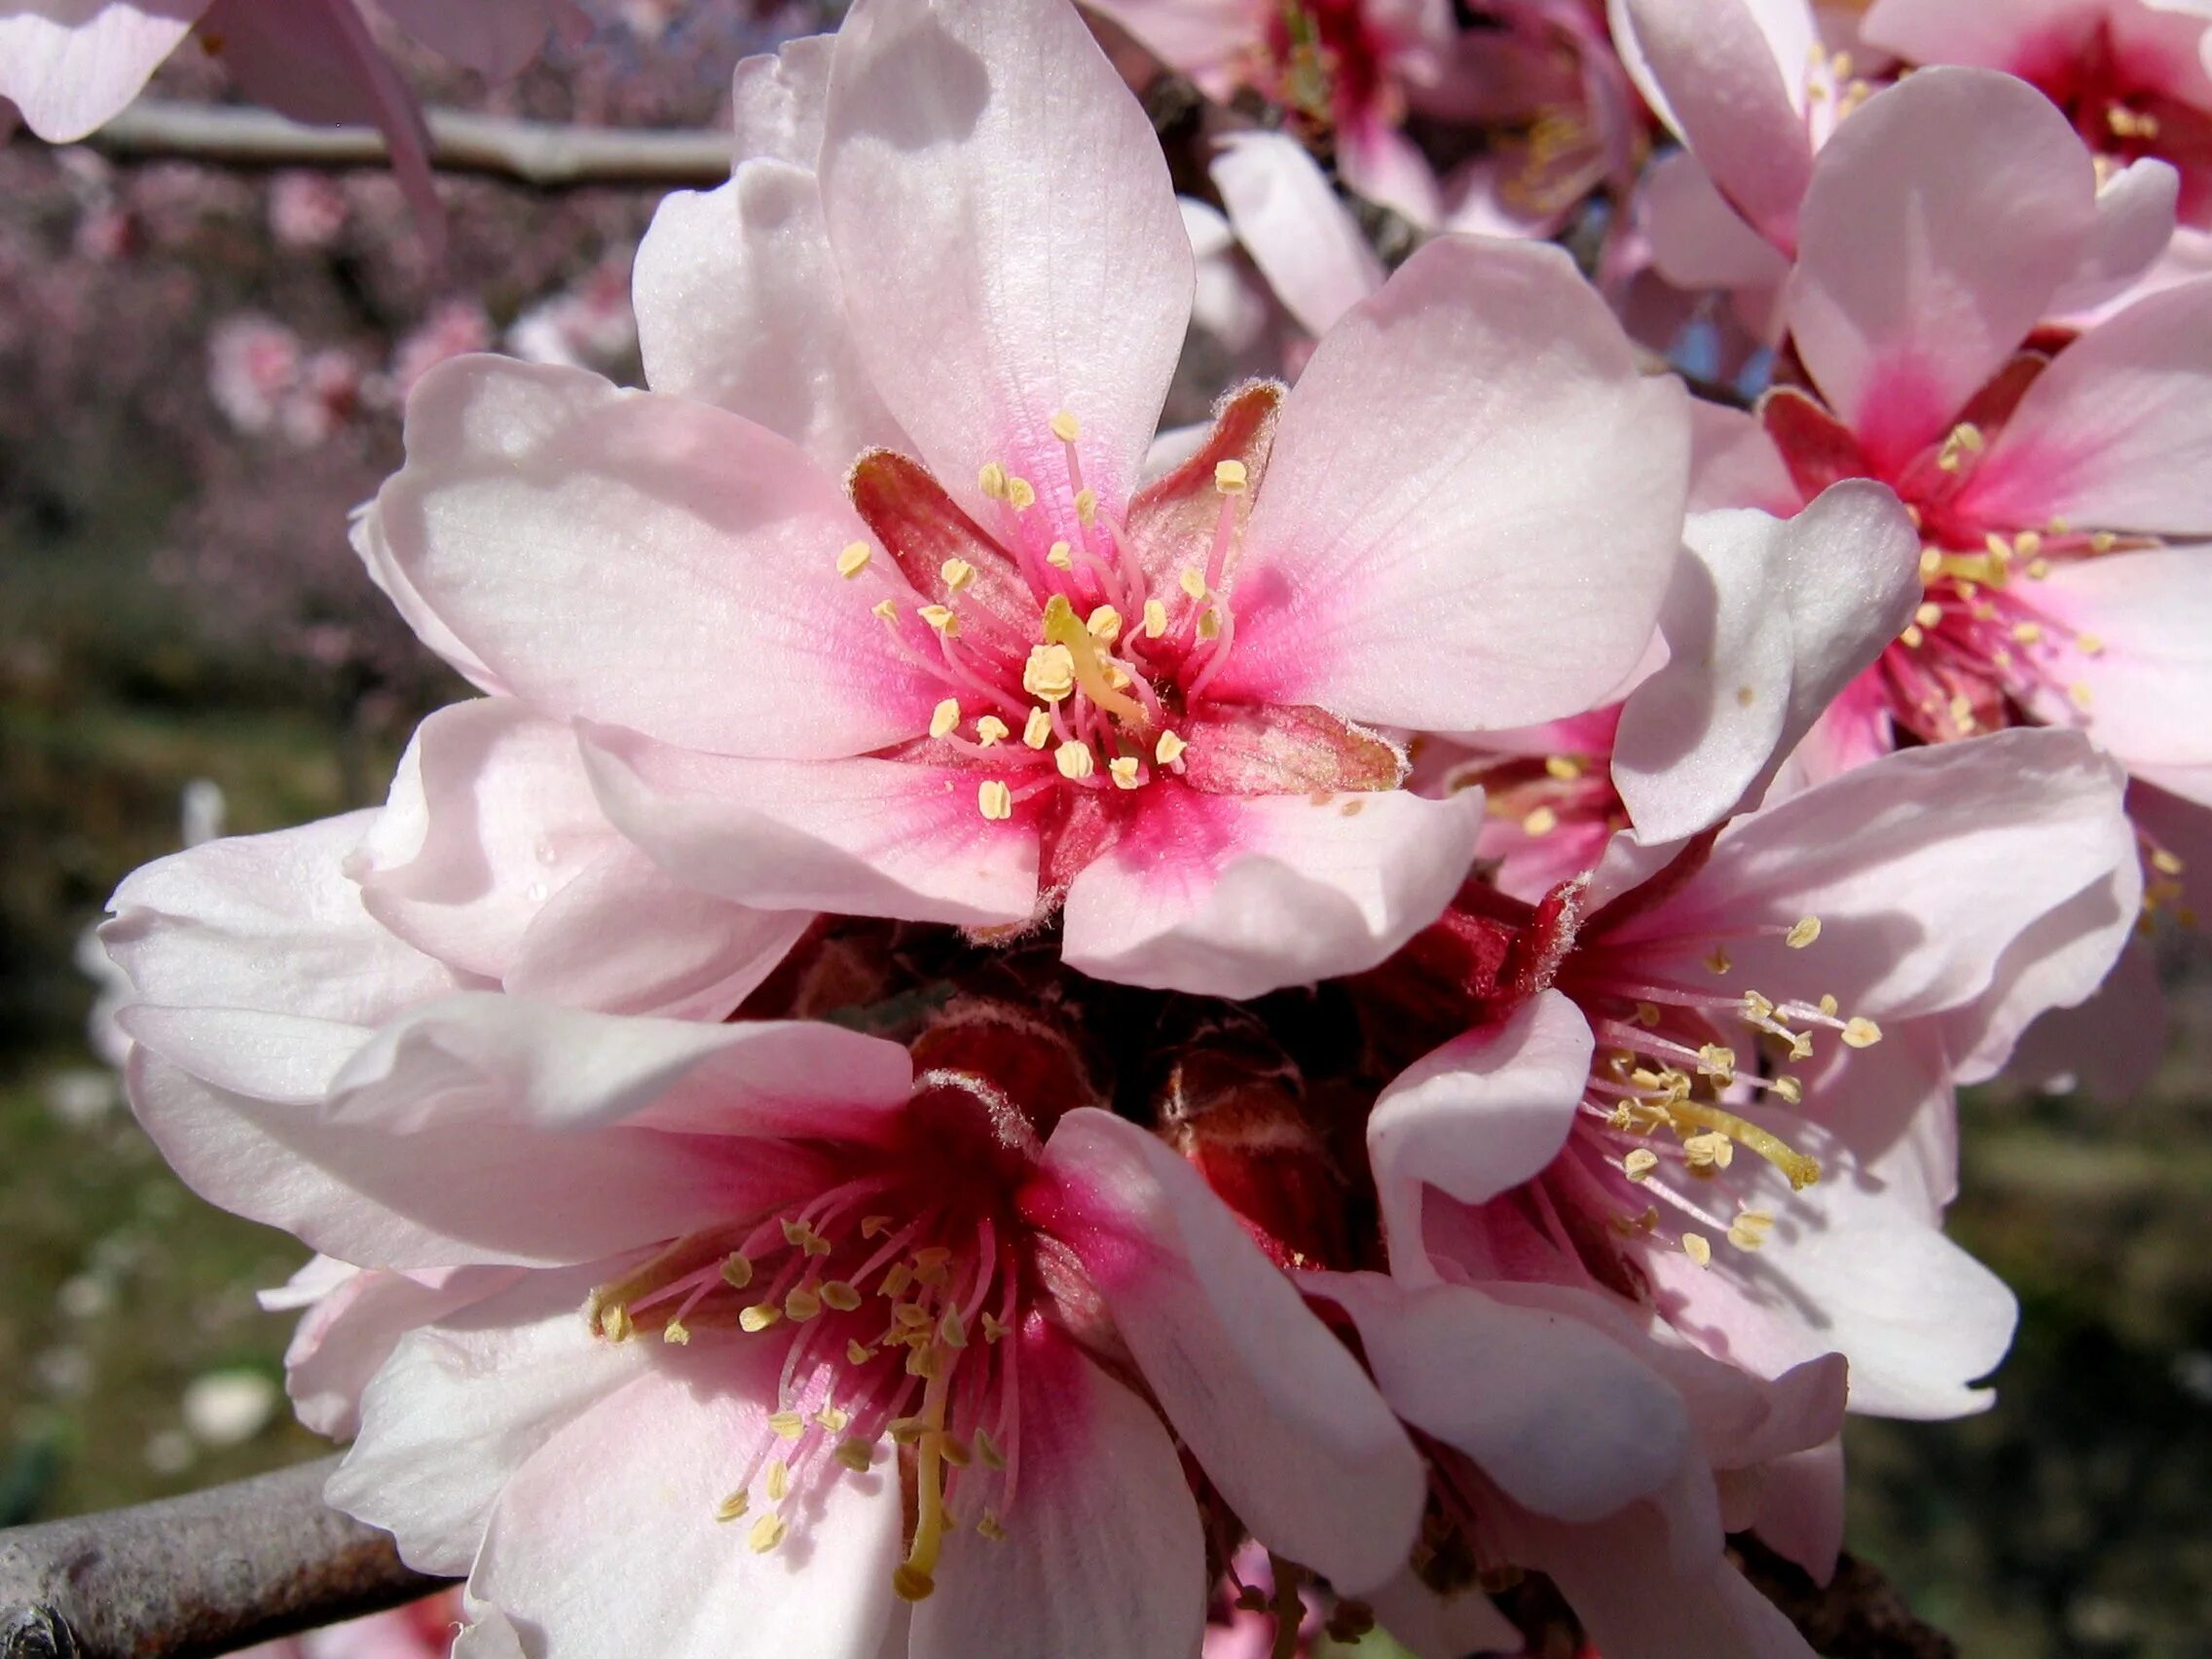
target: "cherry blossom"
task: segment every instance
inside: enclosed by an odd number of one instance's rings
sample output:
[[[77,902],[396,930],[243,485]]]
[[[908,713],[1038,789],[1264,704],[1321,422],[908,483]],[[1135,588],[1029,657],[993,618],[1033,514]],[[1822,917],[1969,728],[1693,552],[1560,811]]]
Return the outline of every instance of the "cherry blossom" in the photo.
[[[1622,677],[1648,636],[1679,518],[1680,388],[1640,376],[1619,329],[1556,251],[1449,238],[1427,246],[1324,339],[1293,394],[1261,384],[1229,396],[1201,452],[1163,479],[1136,487],[1191,299],[1190,248],[1151,129],[1073,14],[1055,5],[954,14],[889,0],[858,9],[836,41],[817,168],[762,155],[712,198],[673,199],[641,254],[641,330],[655,392],[626,394],[585,375],[471,358],[431,375],[409,409],[407,466],[382,491],[371,521],[424,614],[512,693],[581,725],[602,803],[620,829],[687,885],[763,909],[818,908],[1018,930],[1065,903],[1067,960],[1102,977],[1238,995],[1374,963],[1436,912],[1463,873],[1480,814],[1407,793],[1390,727],[1476,730],[1577,713]],[[719,310],[678,324],[667,309],[719,270]],[[695,399],[706,395],[768,414],[802,443]]]

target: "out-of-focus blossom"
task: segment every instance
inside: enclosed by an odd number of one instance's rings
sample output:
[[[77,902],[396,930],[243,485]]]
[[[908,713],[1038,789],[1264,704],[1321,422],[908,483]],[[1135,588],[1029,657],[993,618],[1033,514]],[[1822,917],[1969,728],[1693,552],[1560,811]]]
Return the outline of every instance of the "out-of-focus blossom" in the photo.
[[[1473,887],[1447,919],[1361,987],[1386,1050],[1460,1023],[1472,1027],[1416,1062],[1382,1093],[1366,1127],[1392,1273],[1308,1280],[1352,1314],[1378,1383],[1408,1422],[1441,1445],[1435,1485],[1449,1525],[1436,1552],[1462,1574],[1506,1565],[1547,1571],[1608,1656],[1809,1652],[1721,1558],[1722,1529],[1760,1528],[1818,1576],[1832,1567],[1841,1522],[1818,1467],[1838,1421],[1846,1361],[1854,1409],[1911,1418],[1948,1417],[1988,1403],[1972,1384],[2002,1357],[2013,1327],[2011,1296],[1938,1231],[1955,1176],[1950,1088],[1993,1072],[2028,1019],[2091,992],[2128,936],[2139,881],[2116,769],[2076,733],[2013,732],[1964,747],[1903,753],[1670,849],[1618,840],[1599,867],[1530,905]]]
[[[438,365],[459,356],[487,350],[493,339],[493,326],[482,306],[473,299],[456,297],[440,303],[423,322],[398,341],[388,371],[388,396],[393,403],[403,402],[426,374]]]
[[[439,208],[427,160],[427,134],[410,92],[375,40],[356,0],[129,0],[89,6],[81,0],[26,0],[0,17],[0,95],[14,100],[32,131],[53,142],[70,142],[90,134],[134,99],[158,66],[197,30],[203,50],[221,58],[249,96],[293,119],[315,123],[374,122],[385,133],[398,177],[427,225],[437,225]],[[535,55],[556,23],[570,28],[584,21],[568,0],[476,0],[459,7],[436,0],[377,0],[378,11],[442,55],[492,77],[511,76]]]
[[[209,392],[218,409],[238,430],[250,434],[276,433],[303,449],[324,441],[359,412],[365,391],[364,369],[352,354],[337,347],[309,351],[294,332],[270,318],[249,314],[227,319],[216,326],[209,340]]]
[[[450,1589],[406,1605],[244,1650],[238,1659],[448,1659],[464,1614],[461,1591]]]
[[[1374,725],[1473,730],[1575,713],[1623,677],[1647,639],[1676,535],[1679,388],[1642,378],[1604,308],[1555,251],[1453,239],[1430,245],[1323,342],[1293,393],[1251,386],[1227,400],[1206,448],[1166,479],[1133,487],[1185,332],[1190,249],[1151,128],[1072,13],[1054,4],[958,14],[889,3],[861,11],[840,36],[820,151],[820,171],[758,155],[713,197],[672,197],[639,257],[639,305],[651,395],[627,394],[576,374],[472,359],[432,376],[409,411],[409,464],[379,496],[374,524],[424,613],[512,691],[585,727],[598,790],[615,823],[687,885],[745,903],[1018,929],[1065,900],[1067,960],[1102,977],[1239,995],[1376,962],[1443,903],[1472,849],[1474,802],[1427,802],[1396,789],[1403,761]],[[979,107],[952,114],[910,89],[967,75]],[[1035,280],[1038,239],[1071,253]]]
[[[349,215],[348,202],[340,182],[325,174],[302,170],[279,172],[271,182],[269,204],[270,229],[279,243],[292,248],[319,248],[329,245],[344,228]]]
[[[605,373],[633,356],[637,349],[638,331],[629,294],[630,255],[623,253],[605,258],[576,282],[522,313],[508,329],[504,344],[510,352],[527,361],[561,364]]]

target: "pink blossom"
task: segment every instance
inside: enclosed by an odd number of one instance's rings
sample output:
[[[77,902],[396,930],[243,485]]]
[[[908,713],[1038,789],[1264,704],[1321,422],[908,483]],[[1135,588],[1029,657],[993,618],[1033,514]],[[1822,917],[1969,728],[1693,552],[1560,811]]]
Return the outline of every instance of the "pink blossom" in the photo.
[[[1824,152],[1804,204],[1787,319],[1813,389],[1769,392],[1753,423],[1718,412],[1701,418],[1715,493],[1784,510],[1839,477],[1879,477],[1902,497],[1919,527],[1925,598],[1913,620],[1811,733],[1802,758],[1815,776],[1879,753],[1906,736],[1931,743],[2026,722],[2081,727],[2148,782],[2198,803],[2212,802],[2212,754],[2195,714],[2212,692],[2212,617],[2198,551],[2170,543],[2212,532],[2212,509],[2196,481],[2211,462],[2212,280],[2181,284],[2129,305],[2048,358],[2022,348],[2098,231],[2091,161],[2056,110],[2020,82],[1983,70],[1931,69],[1868,103]]]
[[[486,350],[493,342],[492,324],[481,304],[471,298],[451,298],[438,304],[422,323],[401,338],[395,347],[389,370],[390,394],[395,401],[403,401],[429,371],[450,359]]]
[[[350,208],[341,184],[324,174],[300,169],[278,173],[270,184],[269,220],[272,233],[280,244],[300,248],[320,248],[334,240],[345,225]]]
[[[448,1589],[415,1604],[244,1650],[239,1659],[447,1659],[463,1616],[461,1592]]]
[[[1751,1526],[1823,1576],[1841,1537],[1831,1457],[1847,1361],[1853,1409],[1908,1418],[1948,1417],[1988,1403],[1972,1383],[2004,1354],[2015,1315],[2007,1290],[1938,1231],[1955,1173],[1950,1087],[1990,1074],[2029,1017],[2091,992],[2129,933],[2138,891],[2116,770],[2076,734],[2014,731],[1964,747],[1901,753],[1677,847],[1644,851],[1623,836],[1599,867],[1531,906],[1472,887],[1452,914],[1363,987],[1383,1043],[1473,1024],[1411,1066],[1380,1098],[1366,1129],[1389,1250],[1390,1275],[1307,1276],[1307,1288],[1345,1307],[1384,1397],[1432,1444],[1432,1488],[1456,1530],[1454,1556],[1547,1571],[1607,1656],[1808,1652],[1724,1562],[1721,1532]]]
[[[510,327],[505,338],[508,349],[524,360],[607,370],[634,353],[638,343],[637,326],[630,304],[628,284],[631,257],[625,252],[606,258],[569,287],[524,312]]]
[[[246,313],[218,322],[209,339],[209,393],[218,410],[240,430],[253,435],[276,431],[300,448],[322,443],[356,414],[362,401],[364,374],[352,353],[334,347],[310,352],[292,330],[271,319]]]
[[[1080,1060],[1024,1013],[956,1007],[914,1049],[808,1022],[700,1023],[583,1014],[483,991],[421,1000],[374,1033],[351,1022],[424,985],[298,971],[327,931],[311,916],[276,949],[248,949],[221,885],[181,894],[166,923],[124,901],[109,940],[143,999],[126,1013],[133,1101],[162,1150],[202,1193],[378,1273],[319,1270],[304,1289],[318,1298],[294,1354],[303,1400],[344,1403],[365,1362],[376,1368],[332,1501],[395,1532],[407,1559],[428,1571],[471,1572],[471,1593],[565,1654],[752,1641],[759,1651],[968,1653],[1024,1647],[1151,1655],[1195,1647],[1205,1615],[1204,1547],[1178,1443],[1236,1523],[1353,1594],[1393,1576],[1412,1542],[1420,1500],[1416,1456],[1352,1359],[1185,1163],[1150,1135],[1096,1106]],[[200,854],[282,874],[300,832]],[[607,1582],[625,1586],[620,1629],[603,1617]]]
[[[1257,385],[1230,396],[1201,454],[1151,486],[1134,485],[1183,337],[1192,282],[1189,246],[1151,129],[1072,13],[1054,4],[953,15],[899,1],[860,9],[837,41],[818,172],[772,155],[746,161],[725,190],[666,203],[639,257],[639,311],[651,394],[624,393],[581,374],[470,359],[430,376],[409,410],[407,467],[379,495],[374,523],[425,614],[514,693],[583,727],[600,796],[617,826],[687,885],[746,903],[1018,929],[1065,902],[1067,960],[1104,977],[1240,994],[1374,963],[1434,913],[1462,873],[1479,819],[1472,801],[1429,802],[1396,789],[1404,763],[1379,726],[1474,730],[1575,713],[1619,680],[1646,641],[1678,522],[1679,388],[1640,377],[1619,329],[1556,251],[1452,239],[1429,245],[1324,340],[1293,394]]]

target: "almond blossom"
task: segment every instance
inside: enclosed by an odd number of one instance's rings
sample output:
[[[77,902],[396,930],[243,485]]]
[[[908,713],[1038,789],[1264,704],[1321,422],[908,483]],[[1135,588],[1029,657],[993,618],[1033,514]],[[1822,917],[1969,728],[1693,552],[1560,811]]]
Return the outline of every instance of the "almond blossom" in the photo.
[[[308,1280],[319,1317],[295,1359],[389,1349],[358,1399],[359,1433],[330,1499],[390,1531],[424,1570],[470,1574],[470,1594],[551,1655],[688,1649],[787,1653],[1176,1652],[1196,1648],[1205,1616],[1205,1547],[1178,1447],[1206,1473],[1205,1502],[1352,1593],[1401,1572],[1420,1502],[1417,1458],[1354,1361],[1171,1150],[1104,1110],[1074,1049],[1028,1014],[975,1003],[952,1008],[914,1048],[805,1021],[708,1023],[592,1014],[486,991],[423,1000],[373,1032],[359,986],[306,992],[297,974],[253,977],[268,953],[210,953],[225,915],[186,906],[117,945],[143,997],[124,1014],[140,1120],[185,1178],[211,1200],[294,1232],[338,1263]],[[605,1619],[606,1584],[624,1586],[619,1628]]]
[[[1294,394],[1261,384],[1230,394],[1200,453],[1153,485],[1135,482],[1184,334],[1191,251],[1152,130],[1072,11],[1054,4],[938,11],[912,0],[860,6],[836,39],[819,138],[804,117],[712,198],[672,199],[641,255],[641,330],[655,392],[626,393],[579,373],[469,358],[426,378],[408,414],[408,465],[384,488],[369,521],[417,614],[513,695],[580,727],[600,799],[616,826],[685,885],[763,910],[822,909],[1019,930],[1065,904],[1065,959],[1100,977],[1237,995],[1373,964],[1435,914],[1464,872],[1480,813],[1407,793],[1390,728],[1482,729],[1574,714],[1621,680],[1648,637],[1678,522],[1685,438],[1679,387],[1640,377],[1620,330],[1557,251],[1447,238],[1423,249],[1322,342]],[[667,316],[677,295],[714,298],[687,323]],[[700,399],[769,413],[791,437]]]
[[[1809,1652],[1721,1558],[1721,1530],[1754,1526],[1819,1576],[1831,1568],[1841,1528],[1832,1456],[1847,1360],[1853,1409],[1906,1418],[1949,1417],[1989,1403],[1972,1384],[2005,1353],[2015,1317],[2009,1293],[1938,1231],[1954,1179],[1949,1088],[1990,1074],[2030,1017],[2091,992],[2128,936],[2139,884],[2115,769],[2075,733],[2010,732],[1963,747],[1899,754],[1683,844],[1644,849],[1624,835],[1599,866],[1530,905],[1476,886],[1397,962],[1360,982],[1385,1052],[1465,1024],[1384,1089],[1366,1127],[1391,1273],[1306,1277],[1352,1315],[1376,1380],[1403,1418],[1436,1443],[1431,1480],[1448,1524],[1431,1541],[1462,1572],[1527,1566],[1549,1572],[1608,1655]]]
[[[1934,743],[2026,722],[2081,727],[2147,783],[2201,803],[2212,802],[2201,709],[2212,690],[2212,591],[2188,541],[2212,532],[2212,507],[2197,481],[2211,460],[2212,280],[2180,284],[2127,306],[2048,358],[2022,348],[2096,232],[2095,179],[2088,156],[2056,109],[2021,82],[1982,70],[1932,69],[1872,100],[1824,151],[1805,201],[1787,319],[1811,387],[1770,391],[1753,421],[1715,411],[1700,417],[1708,442],[1701,496],[1787,510],[1840,477],[1879,477],[1902,497],[1919,527],[1925,598],[1911,622],[1813,730],[1801,758],[1816,777],[1909,739]]]

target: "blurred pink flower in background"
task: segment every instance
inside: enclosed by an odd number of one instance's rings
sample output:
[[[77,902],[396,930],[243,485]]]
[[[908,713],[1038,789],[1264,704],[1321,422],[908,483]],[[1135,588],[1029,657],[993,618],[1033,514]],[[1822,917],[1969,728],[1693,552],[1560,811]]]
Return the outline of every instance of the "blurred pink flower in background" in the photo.
[[[461,1591],[453,1588],[408,1605],[243,1650],[238,1659],[447,1659],[463,1618]]]

